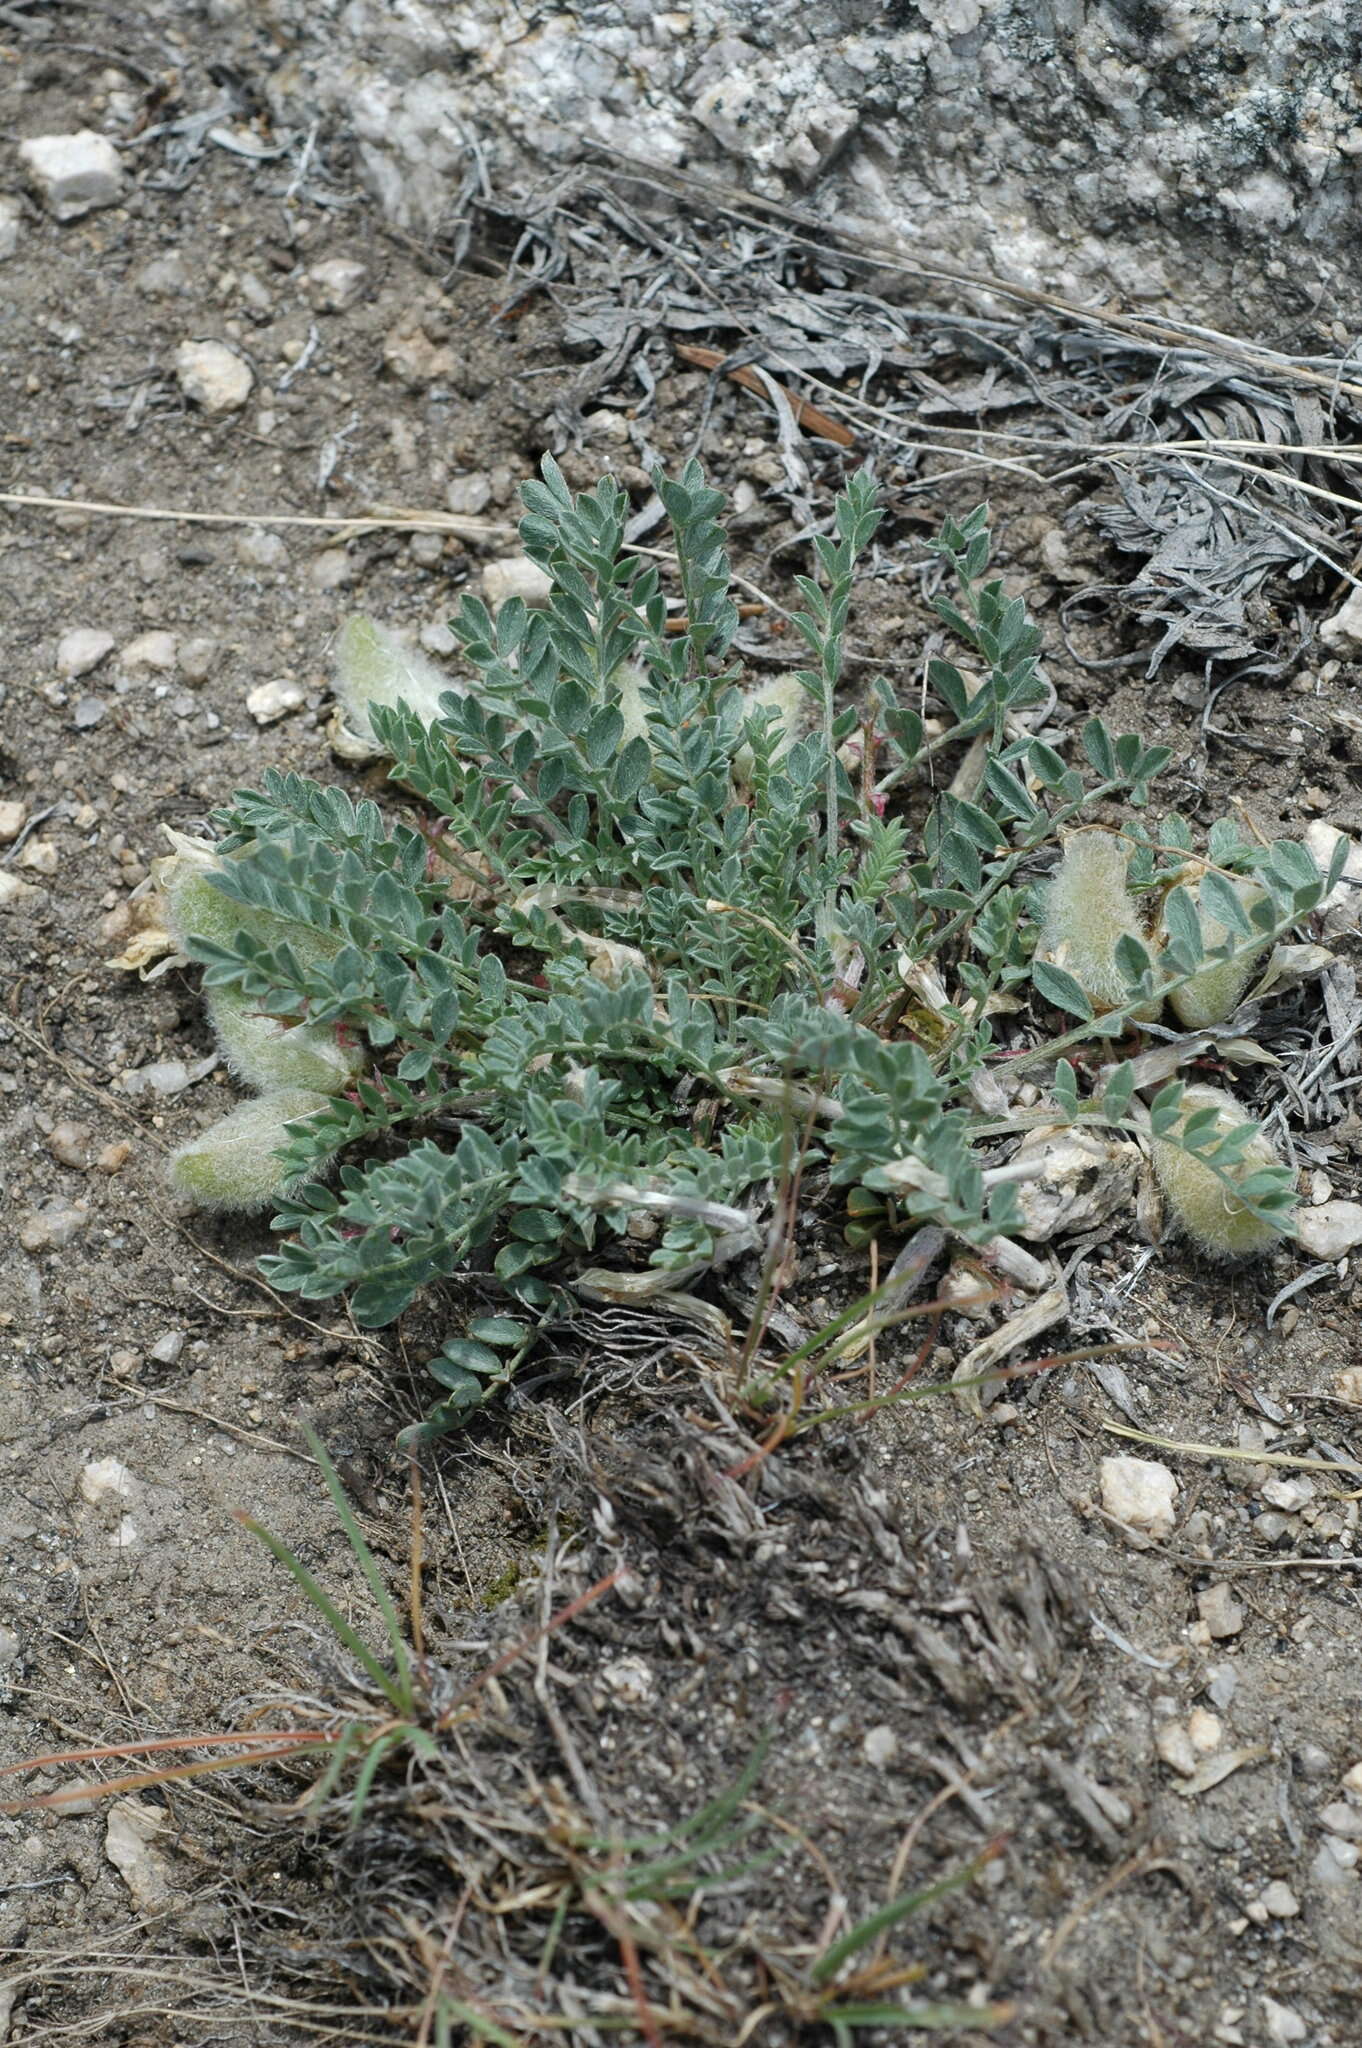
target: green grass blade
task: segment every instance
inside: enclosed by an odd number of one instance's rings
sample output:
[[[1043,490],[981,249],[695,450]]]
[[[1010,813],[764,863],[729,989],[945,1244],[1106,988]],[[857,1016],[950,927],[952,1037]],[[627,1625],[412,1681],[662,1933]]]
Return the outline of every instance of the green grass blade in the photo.
[[[951,1876],[890,1901],[859,1923],[829,1949],[812,1968],[809,1979],[816,1984],[826,1982],[837,1974],[841,1967],[870,1942],[916,1912],[935,1903],[969,1883],[989,1859],[987,1853]]]
[[[258,1538],[285,1568],[340,1641],[351,1653],[394,1708],[401,1712],[401,1706],[393,1680],[308,1570],[274,1534],[249,1516],[240,1515],[241,1525]]]
[[[848,2041],[851,2028],[870,2026],[896,2027],[925,2031],[976,2031],[1005,2024],[1013,2015],[1013,2008],[1006,2006],[974,2007],[964,2004],[942,2003],[905,2006],[888,2003],[852,2004],[828,2006],[819,2015],[820,2021],[838,2033],[845,2028]]]
[[[309,1425],[303,1424],[304,1434],[309,1447],[321,1470],[346,1537],[365,1576],[381,1616],[391,1649],[397,1678],[395,1690],[390,1683],[385,1689],[400,1713],[411,1718],[415,1711],[415,1697],[410,1659],[402,1624],[371,1552],[360,1529],[334,1466],[319,1437]]]

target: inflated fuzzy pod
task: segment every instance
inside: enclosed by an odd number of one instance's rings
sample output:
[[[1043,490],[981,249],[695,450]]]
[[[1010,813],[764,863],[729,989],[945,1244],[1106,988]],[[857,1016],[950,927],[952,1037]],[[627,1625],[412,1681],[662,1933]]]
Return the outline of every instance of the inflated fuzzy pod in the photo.
[[[1203,1029],[1223,1022],[1235,1010],[1266,947],[1266,941],[1258,945],[1249,945],[1230,959],[1209,965],[1168,997],[1173,1010],[1187,1029]],[[1224,946],[1231,936],[1230,929],[1198,907],[1203,943],[1208,952]],[[1248,879],[1239,879],[1234,886],[1247,911],[1264,896],[1261,887]]]
[[[1138,907],[1127,885],[1128,856],[1120,840],[1104,831],[1085,831],[1071,836],[1060,864],[1048,884],[1041,952],[1073,976],[1098,1010],[1120,1010],[1128,1000],[1127,984],[1115,960],[1116,948],[1122,936],[1134,937],[1152,953],[1154,948],[1142,930]],[[1131,1013],[1146,1022],[1157,1016],[1161,1003],[1156,1001]]]
[[[218,1210],[250,1210],[260,1208],[291,1191],[278,1155],[291,1136],[290,1124],[327,1106],[327,1095],[303,1089],[280,1089],[243,1103],[173,1154],[168,1168],[173,1187],[203,1207]]]
[[[342,1089],[357,1070],[362,1058],[360,1048],[343,1045],[334,1027],[299,1024],[290,1027],[261,1011],[252,999],[226,987],[205,991],[208,1016],[227,1065],[240,1078],[261,1089],[298,1088],[332,1094]]]
[[[1283,1230],[1252,1213],[1203,1161],[1167,1137],[1151,1140],[1153,1166],[1176,1228],[1206,1255],[1220,1261],[1241,1260],[1269,1250],[1281,1240]],[[1196,1111],[1210,1108],[1217,1111],[1216,1132],[1218,1136],[1252,1121],[1230,1094],[1210,1086],[1194,1085],[1184,1090],[1177,1132]],[[1226,1171],[1231,1182],[1241,1183],[1263,1168],[1282,1164],[1269,1139],[1260,1132]]]

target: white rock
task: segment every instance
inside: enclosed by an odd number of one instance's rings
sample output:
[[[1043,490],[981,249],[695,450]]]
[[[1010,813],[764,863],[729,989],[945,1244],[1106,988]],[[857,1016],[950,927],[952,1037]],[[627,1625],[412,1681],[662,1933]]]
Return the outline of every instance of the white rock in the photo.
[[[1319,627],[1319,640],[1337,656],[1347,658],[1362,652],[1362,589],[1353,588],[1339,612]]]
[[[1188,1717],[1187,1730],[1192,1746],[1203,1755],[1212,1753],[1219,1747],[1224,1735],[1221,1721],[1202,1707],[1195,1707]]]
[[[1212,1639],[1219,1640],[1234,1636],[1242,1630],[1244,1623],[1244,1608],[1235,1598],[1231,1588],[1227,1582],[1217,1582],[1196,1596],[1200,1615]]]
[[[1270,1480],[1264,1483],[1260,1490],[1262,1497],[1272,1506],[1288,1514],[1297,1513],[1314,1499],[1316,1489],[1314,1483],[1306,1475]]]
[[[1319,1814],[1321,1825],[1332,1834],[1346,1840],[1362,1840],[1362,1809],[1347,1800],[1339,1800],[1326,1805]]]
[[[197,636],[185,641],[180,649],[179,665],[181,674],[185,681],[193,685],[199,685],[206,681],[212,670],[219,650],[217,641],[209,637]]]
[[[273,679],[256,686],[246,695],[246,707],[257,724],[264,726],[271,724],[300,709],[305,701],[305,692],[296,682],[283,679]]]
[[[1306,1253],[1323,1261],[1332,1261],[1341,1258],[1362,1243],[1362,1204],[1336,1198],[1313,1208],[1299,1210],[1296,1221],[1299,1240]]]
[[[171,673],[176,669],[178,658],[178,640],[176,635],[168,631],[154,630],[138,635],[121,649],[119,657],[120,666],[129,671],[151,671],[159,673]]]
[[[1348,850],[1339,879],[1321,905],[1324,915],[1323,929],[1326,937],[1337,937],[1362,925],[1362,845],[1323,820],[1315,819],[1306,828],[1303,836],[1305,845],[1322,871],[1327,873],[1337,844],[1347,839]]]
[[[19,1236],[22,1247],[29,1252],[65,1248],[89,1223],[88,1210],[84,1204],[74,1204],[58,1199],[49,1202],[27,1216],[20,1225]]]
[[[84,1500],[91,1505],[98,1506],[109,1500],[126,1501],[133,1498],[139,1487],[128,1467],[113,1456],[89,1462],[82,1467],[79,1477],[79,1489]]]
[[[17,838],[22,829],[27,817],[27,805],[21,800],[7,800],[0,803],[0,844],[8,844]]]
[[[1155,1539],[1165,1537],[1173,1527],[1178,1486],[1173,1472],[1161,1463],[1127,1456],[1109,1456],[1102,1459],[1100,1469],[1102,1504],[1107,1513],[1129,1528]]]
[[[1334,1888],[1349,1883],[1352,1879],[1357,1857],[1356,1845],[1345,1843],[1331,1836],[1325,1836],[1311,1864],[1311,1875],[1321,1886]]]
[[[876,1768],[883,1768],[893,1761],[898,1751],[899,1741],[895,1731],[886,1724],[880,1724],[867,1731],[862,1741],[862,1752],[866,1762]]]
[[[1179,1774],[1186,1777],[1192,1776],[1198,1767],[1198,1759],[1187,1729],[1180,1722],[1167,1722],[1160,1727],[1155,1738],[1156,1751],[1162,1761]]]
[[[526,556],[519,555],[491,561],[483,569],[482,586],[484,599],[494,613],[512,597],[519,597],[529,606],[541,606],[547,602],[552,586],[550,576]]]
[[[1031,1242],[1045,1242],[1059,1234],[1089,1230],[1132,1208],[1141,1155],[1134,1143],[1091,1129],[1077,1127],[1034,1132],[1018,1147],[1012,1163],[1026,1162],[1037,1176],[1018,1185],[1017,1199],[1024,1221],[1017,1234]]]
[[[1278,1880],[1268,1884],[1259,1896],[1259,1903],[1272,1918],[1292,1918],[1300,1914],[1300,1906],[1295,1894],[1285,1882]]]
[[[46,1141],[48,1151],[61,1163],[75,1170],[84,1171],[89,1162],[91,1132],[90,1127],[70,1120],[64,1120],[57,1123],[48,1134]]]
[[[16,253],[19,236],[19,225],[22,218],[22,204],[18,198],[9,194],[0,194],[0,261],[8,260]]]
[[[1307,2039],[1309,2027],[1295,2010],[1279,2003],[1264,1993],[1262,2000],[1265,2026],[1272,2048],[1290,2048]]]
[[[120,1798],[109,1811],[104,1852],[126,1884],[138,1911],[149,1913],[166,1907],[175,1888],[172,1866],[163,1853],[152,1845],[164,1829],[164,1820],[150,1808],[132,1798]]]
[[[130,1549],[140,1541],[140,1535],[136,1525],[130,1517],[124,1516],[108,1539],[109,1546],[121,1550]]]
[[[136,1069],[123,1070],[117,1084],[123,1093],[131,1097],[143,1095],[173,1096],[205,1077],[220,1063],[216,1051],[191,1067],[177,1059],[153,1062]]]
[[[358,260],[334,256],[312,265],[307,274],[307,289],[313,304],[321,311],[337,313],[348,310],[358,299],[368,278],[366,266]]]
[[[115,642],[113,634],[101,629],[89,628],[74,628],[63,634],[58,641],[56,649],[56,667],[59,674],[69,679],[82,677],[97,667],[113,649]]]
[[[1341,1784],[1348,1796],[1362,1802],[1362,1761],[1353,1764],[1342,1777]]]
[[[189,271],[180,252],[172,250],[152,259],[139,271],[135,280],[136,290],[149,297],[187,294],[191,286]]]
[[[248,566],[269,569],[283,569],[288,563],[288,550],[283,538],[275,532],[259,527],[250,527],[236,537],[235,550],[239,560]]]
[[[353,579],[355,566],[344,547],[327,548],[314,557],[308,565],[306,573],[309,586],[315,590],[324,592],[343,587]]]
[[[176,1329],[165,1332],[152,1347],[149,1354],[150,1358],[158,1363],[172,1365],[177,1362],[183,1350],[186,1339],[186,1331]]]
[[[19,157],[49,209],[60,222],[76,219],[91,210],[117,202],[122,190],[122,176],[117,149],[107,138],[87,129],[70,134],[39,136],[19,144]]]
[[[447,657],[457,651],[458,641],[447,623],[442,620],[428,623],[422,626],[418,637],[421,647],[434,655]]]
[[[1334,1393],[1340,1399],[1358,1405],[1362,1405],[1362,1367],[1354,1366],[1345,1368],[1337,1377],[1334,1386]]]
[[[488,507],[492,493],[491,480],[485,473],[475,472],[452,480],[446,488],[446,506],[452,513],[476,517]]]
[[[186,397],[210,414],[224,414],[237,410],[247,402],[254,385],[254,375],[249,365],[229,347],[217,341],[194,342],[186,340],[176,351],[174,362],[177,379]]]
[[[25,908],[40,896],[40,891],[22,881],[7,869],[0,869],[0,910]]]
[[[21,867],[45,875],[55,874],[59,865],[59,851],[54,841],[40,838],[30,838],[17,857],[17,864]]]

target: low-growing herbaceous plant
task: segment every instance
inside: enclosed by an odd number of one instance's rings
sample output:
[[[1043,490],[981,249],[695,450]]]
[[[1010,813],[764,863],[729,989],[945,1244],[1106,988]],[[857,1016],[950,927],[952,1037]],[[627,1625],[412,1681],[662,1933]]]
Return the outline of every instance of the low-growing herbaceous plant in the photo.
[[[1200,845],[1181,817],[1152,818],[1149,792],[1170,751],[1089,719],[1069,760],[1035,733],[1052,701],[1023,603],[989,578],[986,510],[945,524],[935,546],[955,585],[936,607],[968,668],[934,657],[905,690],[880,677],[848,689],[844,671],[856,566],[880,519],[866,474],[849,481],[794,620],[809,663],[754,686],[743,667],[719,497],[695,465],[656,484],[670,521],[684,628],[673,632],[658,568],[624,547],[627,498],[612,478],[574,498],[550,458],[524,492],[523,547],[553,581],[543,609],[465,599],[453,624],[464,660],[451,679],[369,619],[350,620],[337,647],[342,753],[386,757],[411,823],[296,774],[271,773],[216,814],[216,842],[179,840],[159,873],[170,931],[203,968],[207,1003],[225,1059],[256,1094],[175,1155],[176,1185],[209,1207],[271,1209],[280,1244],[263,1262],[272,1285],[311,1300],[347,1294],[360,1324],[390,1325],[426,1286],[474,1269],[490,1311],[453,1331],[430,1367],[445,1392],[429,1426],[452,1427],[505,1380],[576,1284],[619,1286],[621,1298],[681,1298],[713,1267],[748,1253],[772,1266],[791,1185],[858,1239],[932,1224],[983,1253],[1019,1227],[1017,1140],[1040,1126],[1108,1125],[1147,1147],[1174,1226],[1212,1257],[1261,1252],[1291,1233],[1295,1175],[1231,1093],[1180,1074],[1334,883],[1295,842],[1258,842],[1225,820]]]

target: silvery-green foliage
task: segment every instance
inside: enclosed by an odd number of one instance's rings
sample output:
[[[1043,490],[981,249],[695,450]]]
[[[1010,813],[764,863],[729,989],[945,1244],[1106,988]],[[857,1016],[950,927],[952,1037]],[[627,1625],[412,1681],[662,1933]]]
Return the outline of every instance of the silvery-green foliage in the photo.
[[[224,859],[211,881],[248,914],[237,929],[195,942],[209,984],[270,1013],[349,1033],[369,1047],[367,1068],[293,1136],[281,1169],[298,1186],[274,1219],[283,1243],[264,1263],[272,1284],[314,1299],[348,1291],[361,1324],[390,1323],[423,1287],[475,1261],[532,1311],[553,1299],[553,1275],[630,1227],[629,1189],[672,1197],[650,1257],[663,1268],[692,1269],[715,1251],[715,1215],[740,1207],[789,1168],[792,1130],[832,1186],[891,1189],[898,1213],[937,1219],[981,1243],[1016,1220],[1011,1186],[984,1187],[969,1082],[994,1049],[988,997],[1027,984],[1078,1018],[1059,1049],[1086,1036],[1093,1009],[1072,976],[1032,966],[1036,932],[1027,897],[1037,853],[1097,795],[1140,805],[1169,752],[1089,721],[1082,741],[1096,784],[1014,723],[1042,695],[1035,628],[987,571],[986,512],[945,526],[937,546],[956,583],[938,609],[984,673],[973,695],[949,661],[928,665],[939,732],[879,677],[858,705],[837,706],[856,563],[879,521],[868,476],[853,477],[816,549],[821,576],[802,580],[808,729],[745,694],[720,499],[695,464],[655,482],[671,522],[687,629],[670,635],[658,569],[624,547],[628,499],[611,477],[574,498],[551,459],[526,490],[522,542],[554,586],[543,610],[465,599],[453,624],[468,674],[432,708],[428,677],[413,703],[398,676],[381,678],[361,710],[396,782],[423,801],[432,822],[423,833],[303,777],[273,771],[219,814]],[[938,797],[921,828],[884,808],[925,786],[932,754],[975,734],[989,743],[976,798]],[[904,964],[945,969],[965,1005],[915,1019],[906,1009]],[[1178,923],[1162,957],[1191,975],[1192,934]],[[472,902],[450,901],[450,871],[475,877]],[[311,1166],[341,1152],[333,1184],[308,1181]],[[1293,904],[1316,900],[1317,883],[1292,872]],[[372,663],[383,639],[350,636]]]

